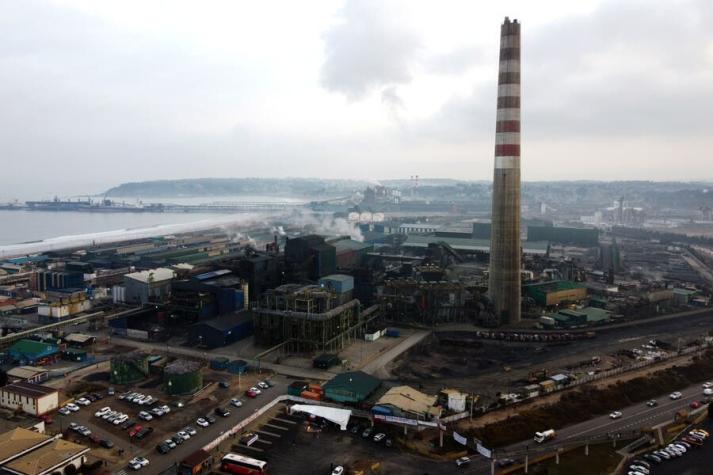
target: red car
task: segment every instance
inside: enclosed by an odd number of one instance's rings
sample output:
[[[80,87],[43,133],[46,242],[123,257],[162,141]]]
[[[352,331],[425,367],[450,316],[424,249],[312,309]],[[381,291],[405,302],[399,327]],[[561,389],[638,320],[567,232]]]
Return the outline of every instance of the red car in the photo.
[[[697,409],[701,407],[703,405],[698,401],[692,401],[689,406],[693,409]]]
[[[53,423],[53,419],[50,415],[46,414],[44,414],[39,416],[39,418],[47,424],[51,424]]]
[[[251,390],[247,390],[245,394],[249,397],[252,398],[256,398],[258,394],[255,392]]]
[[[130,437],[134,437],[139,432],[142,430],[142,426],[137,424],[130,429],[128,433]]]

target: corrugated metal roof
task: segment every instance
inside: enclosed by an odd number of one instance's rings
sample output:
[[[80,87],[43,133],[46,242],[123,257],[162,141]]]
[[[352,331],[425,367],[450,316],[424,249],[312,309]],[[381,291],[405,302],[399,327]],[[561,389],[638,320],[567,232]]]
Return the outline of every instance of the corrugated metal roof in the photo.
[[[420,414],[429,414],[435,416],[439,416],[442,410],[434,405],[438,397],[428,395],[417,390],[409,386],[399,386],[389,389],[377,402],[378,405],[391,405],[405,412]]]
[[[154,282],[158,282],[173,279],[176,273],[171,269],[165,268],[157,268],[152,270],[148,270],[126,274],[125,277],[141,282],[148,283],[150,279]]]
[[[473,251],[489,252],[490,248],[490,240],[484,239],[474,239],[434,236],[408,235],[407,239],[403,244],[404,247],[416,247],[425,248],[432,243],[444,242],[456,250]],[[522,241],[523,252],[530,254],[546,254],[548,243],[544,241]]]

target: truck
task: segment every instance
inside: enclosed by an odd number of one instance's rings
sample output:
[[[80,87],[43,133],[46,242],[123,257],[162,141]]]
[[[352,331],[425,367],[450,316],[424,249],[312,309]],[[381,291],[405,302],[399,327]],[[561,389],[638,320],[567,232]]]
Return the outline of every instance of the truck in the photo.
[[[534,441],[540,444],[541,444],[547,441],[554,439],[556,435],[556,433],[554,429],[550,429],[542,432],[536,432],[534,437]]]

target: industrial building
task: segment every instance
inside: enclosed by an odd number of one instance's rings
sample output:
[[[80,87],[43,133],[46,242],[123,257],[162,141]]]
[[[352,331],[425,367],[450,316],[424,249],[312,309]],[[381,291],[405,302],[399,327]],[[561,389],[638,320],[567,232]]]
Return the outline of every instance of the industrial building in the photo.
[[[525,294],[533,299],[539,304],[546,307],[559,305],[565,302],[576,302],[587,298],[587,288],[579,283],[568,281],[548,281],[548,282],[528,284],[524,286]]]
[[[62,439],[62,435],[51,436],[27,429],[19,427],[0,435],[0,470],[3,474],[24,475],[44,475],[78,473],[80,468],[86,461],[86,454],[91,450],[86,446]],[[72,469],[67,468],[71,465]]]
[[[31,287],[33,290],[42,291],[62,289],[73,288],[83,288],[85,284],[84,281],[84,274],[80,272],[47,271],[43,270],[34,273],[31,280]]]
[[[132,352],[132,353],[113,356],[110,361],[110,381],[114,384],[118,384],[123,385],[136,383],[149,377],[149,356],[140,352]]]
[[[38,416],[46,414],[58,408],[59,404],[59,394],[57,389],[32,383],[19,381],[0,388],[0,406],[12,410],[21,410],[26,413],[34,416]]]
[[[190,344],[195,347],[210,348],[225,346],[245,338],[253,334],[253,320],[251,315],[247,312],[240,312],[215,318],[197,323],[190,328],[188,335]]]
[[[144,304],[158,302],[162,302],[168,299],[171,289],[171,281],[175,278],[175,273],[172,269],[162,268],[131,273],[124,276],[123,293],[119,301],[134,304]]]
[[[337,351],[350,341],[362,337],[366,324],[378,316],[378,309],[374,306],[362,312],[359,301],[355,299],[342,303],[343,299],[336,291],[325,289],[318,285],[310,285],[286,284],[263,294],[257,306],[253,309],[255,340],[258,345],[271,346],[285,343],[288,349],[296,351]]]
[[[547,241],[555,243],[586,247],[597,247],[599,244],[599,230],[595,228],[580,228],[547,226],[534,226],[530,225],[527,229],[527,241]]]
[[[437,396],[431,396],[423,393],[409,386],[398,386],[389,389],[377,402],[372,408],[372,413],[377,414],[408,418],[423,420],[431,420],[435,418],[439,418],[443,412],[441,407],[436,405],[437,400]]]
[[[355,268],[363,264],[368,253],[374,250],[374,245],[361,242],[348,238],[344,237],[336,240],[331,240],[327,242],[335,247],[336,267],[341,270],[347,270]]]
[[[316,235],[308,235],[286,240],[284,257],[288,272],[292,281],[307,280],[316,280],[326,275],[333,274],[336,270],[336,250],[334,246],[325,242],[323,237]]]
[[[60,358],[60,354],[59,347],[55,345],[30,339],[24,339],[13,344],[9,351],[10,358],[17,363],[25,365],[45,365],[50,364],[56,361]]]
[[[361,371],[353,371],[339,374],[326,383],[322,386],[326,398],[336,402],[356,404],[363,402],[377,390],[382,385],[380,380],[368,374]]]
[[[249,287],[248,283],[228,269],[222,269],[198,275],[186,280],[172,282],[171,301],[171,312],[180,317],[183,322],[194,322],[232,313],[248,307],[249,295]]]
[[[39,384],[49,379],[49,371],[42,367],[28,366],[17,366],[19,367],[12,368],[7,371],[8,382],[12,383],[19,382],[27,382],[37,384]]]
[[[413,279],[396,279],[385,281],[379,299],[386,315],[390,320],[399,321],[414,321],[429,325],[436,325],[441,323],[465,321],[472,313],[466,303],[473,297],[462,282],[417,280]]]
[[[164,390],[171,395],[186,395],[193,394],[203,387],[203,381],[202,364],[196,361],[178,359],[164,366],[163,379]]]
[[[502,324],[517,324],[521,318],[521,252],[520,219],[521,208],[520,183],[520,109],[521,105],[520,90],[521,75],[520,62],[520,25],[517,20],[510,21],[506,16],[501,28],[497,106],[494,175],[493,181],[489,281],[488,292],[494,308],[495,318]]]
[[[89,311],[92,307],[92,302],[85,290],[77,289],[59,289],[46,292],[46,298],[39,304],[38,309],[39,320],[43,323],[52,323],[66,319],[83,312]]]

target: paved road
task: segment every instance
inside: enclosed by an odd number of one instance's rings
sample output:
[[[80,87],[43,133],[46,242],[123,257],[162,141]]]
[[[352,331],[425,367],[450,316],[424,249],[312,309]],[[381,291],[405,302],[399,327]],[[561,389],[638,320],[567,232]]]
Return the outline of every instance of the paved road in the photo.
[[[362,369],[364,372],[378,376],[379,371],[387,364],[395,359],[400,355],[414,346],[418,344],[432,332],[429,331],[418,331],[411,335],[394,347],[386,351],[365,365]]]
[[[575,444],[588,439],[596,439],[609,434],[625,433],[642,428],[654,426],[672,419],[677,410],[687,409],[692,401],[697,401],[703,398],[701,385],[695,385],[680,391],[683,398],[676,400],[671,400],[668,395],[662,395],[657,399],[658,406],[651,408],[642,403],[619,409],[624,415],[618,419],[612,419],[607,415],[602,416],[558,430],[556,439],[544,444],[538,444],[531,440],[524,441],[510,446],[500,452],[500,457],[512,457],[522,459],[527,451],[551,449],[570,443]],[[468,473],[490,473],[489,463],[481,458],[473,465]],[[549,429],[543,426],[543,430]]]

